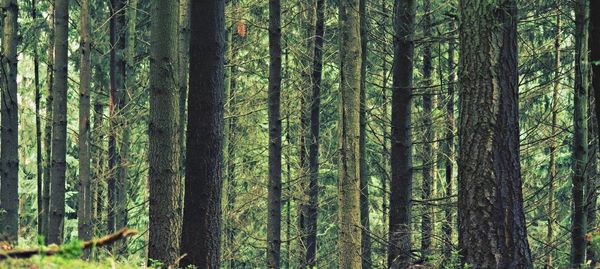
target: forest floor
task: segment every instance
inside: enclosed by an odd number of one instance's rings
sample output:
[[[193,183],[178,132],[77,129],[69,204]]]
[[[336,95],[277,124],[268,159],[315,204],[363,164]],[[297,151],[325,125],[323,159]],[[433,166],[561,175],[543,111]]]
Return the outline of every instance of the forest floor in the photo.
[[[36,256],[26,259],[12,259],[0,261],[0,268],[5,269],[129,269],[142,268],[143,266],[127,263],[117,262],[111,258],[106,258],[100,261],[86,261],[76,258],[73,259],[59,256],[48,256],[44,257],[40,256]]]

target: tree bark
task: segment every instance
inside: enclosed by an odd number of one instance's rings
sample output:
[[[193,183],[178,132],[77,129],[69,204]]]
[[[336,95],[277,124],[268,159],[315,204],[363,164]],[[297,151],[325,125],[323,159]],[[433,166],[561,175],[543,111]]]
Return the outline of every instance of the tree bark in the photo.
[[[90,176],[91,175],[90,166],[90,151],[89,147],[90,139],[90,101],[91,69],[90,44],[91,46],[90,5],[89,0],[82,0],[80,14],[80,50],[81,54],[80,75],[79,106],[79,134],[78,138],[79,156],[79,179],[78,210],[77,214],[78,220],[78,235],[80,240],[90,240],[92,237],[92,200]]]
[[[69,0],[55,0],[55,8],[54,25],[55,33],[54,37],[55,49],[53,91],[53,110],[52,117],[53,121],[52,136],[52,148],[51,152],[52,158],[50,175],[51,179],[50,186],[51,194],[49,208],[48,235],[47,242],[58,244],[62,243],[64,226],[65,202],[65,175],[66,167],[67,107],[68,37],[68,24],[69,14],[68,10]]]
[[[191,5],[190,60],[190,69],[187,134],[186,150],[185,201],[182,237],[182,248],[181,253],[188,253],[182,260],[182,267],[194,265],[198,268],[219,268],[220,258],[221,211],[221,196],[223,159],[224,123],[224,45],[225,25],[224,12],[225,0],[220,0],[203,2],[193,1]]]
[[[44,135],[44,152],[45,156],[44,163],[44,167],[42,187],[42,234],[47,240],[48,236],[49,206],[50,200],[50,186],[51,158],[52,133],[53,103],[54,55],[54,12],[55,0],[48,0],[48,17],[47,22],[48,26],[47,39],[48,37],[47,56],[46,85],[46,108],[45,115],[46,117]]]
[[[367,125],[366,118],[366,104],[367,100],[366,95],[367,88],[366,83],[368,53],[367,14],[367,0],[360,0],[359,8],[360,18],[361,61],[360,76],[360,103],[359,107],[360,119],[359,143],[360,159],[360,209],[362,233],[361,242],[361,261],[363,269],[367,269],[371,268],[372,261],[371,252],[371,236],[369,216],[369,175],[366,152],[366,129]]]
[[[388,267],[395,269],[403,269],[409,266],[411,254],[411,230],[412,184],[413,169],[412,164],[412,143],[411,126],[412,96],[414,37],[415,0],[396,0],[394,6],[394,58],[393,67],[392,108],[391,169],[390,198],[389,236]]]
[[[432,36],[431,21],[431,0],[425,0],[423,3],[423,30],[424,34],[423,55],[423,80],[422,87],[425,91],[423,98],[423,116],[424,134],[422,174],[422,187],[421,200],[428,201],[432,196],[432,189],[434,184],[435,168],[435,155],[433,146],[435,138],[432,116],[435,101],[433,95],[432,86],[432,49],[431,40]],[[421,221],[421,258],[425,260],[431,255],[431,249],[433,228],[432,224],[433,212],[433,207],[425,203],[423,210]]]
[[[267,268],[280,268],[281,220],[281,155],[282,151],[280,101],[281,75],[281,11],[280,0],[269,0],[269,53],[270,57],[269,74],[268,107],[269,135],[269,165],[268,200],[267,248]]]
[[[585,189],[587,176],[586,169],[588,162],[588,121],[586,120],[588,109],[588,89],[589,85],[588,78],[589,74],[588,61],[589,3],[592,1],[581,0],[575,1],[575,73],[574,96],[574,111],[573,116],[574,124],[573,161],[572,196],[573,202],[571,236],[571,253],[570,262],[572,268],[583,268],[585,261],[586,242],[585,235],[587,232],[587,210]]]
[[[461,1],[462,23],[460,30],[461,47],[460,70],[461,100],[459,170],[459,242],[463,262],[475,268],[533,268],[527,241],[522,199],[519,154],[517,47],[516,30],[517,10],[515,1],[472,2],[467,0]]]
[[[43,218],[44,214],[43,205],[43,169],[44,159],[42,155],[42,147],[41,114],[40,116],[41,101],[39,69],[40,64],[39,59],[38,42],[40,41],[39,34],[35,33],[35,44],[33,45],[34,75],[35,99],[36,129],[36,162],[37,196],[37,205],[38,209],[37,222],[37,227],[38,237],[43,236]],[[31,0],[31,18],[34,23],[37,23],[37,0]]]
[[[358,269],[362,267],[361,254],[361,244],[362,238],[360,210],[360,110],[361,95],[360,97],[362,56],[361,47],[359,5],[361,0],[350,0],[339,3],[340,52],[340,70],[341,74],[339,106],[338,137],[339,158],[338,165],[338,200],[339,236],[338,241],[339,269]]]
[[[18,241],[19,220],[18,211],[19,207],[18,184],[19,161],[18,156],[18,115],[17,92],[17,63],[18,25],[17,21],[18,13],[18,4],[16,0],[2,0],[2,9],[5,14],[2,19],[2,77],[0,80],[2,84],[1,99],[1,112],[0,161],[0,170],[1,174],[0,189],[0,211],[4,211],[0,216],[0,235],[2,235],[10,241]]]
[[[149,251],[148,255],[149,261],[156,260],[162,262],[164,267],[171,266],[177,267],[177,261],[180,256],[181,222],[180,185],[179,167],[179,146],[177,133],[179,116],[177,75],[178,51],[178,0],[153,0],[152,5],[151,34],[150,87],[149,145]]]

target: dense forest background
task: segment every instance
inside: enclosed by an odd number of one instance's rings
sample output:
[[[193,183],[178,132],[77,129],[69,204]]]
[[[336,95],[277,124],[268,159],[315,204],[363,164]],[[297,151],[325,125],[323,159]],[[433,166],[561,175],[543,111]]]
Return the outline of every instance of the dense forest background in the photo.
[[[600,259],[598,131],[600,107],[593,104],[600,93],[600,2],[593,0],[419,0],[198,0],[1,0],[1,27],[0,237],[9,246],[0,251],[0,268],[12,249],[95,238],[129,226],[140,233],[108,246],[81,253],[84,259],[114,258],[119,264],[211,268],[594,268]]]

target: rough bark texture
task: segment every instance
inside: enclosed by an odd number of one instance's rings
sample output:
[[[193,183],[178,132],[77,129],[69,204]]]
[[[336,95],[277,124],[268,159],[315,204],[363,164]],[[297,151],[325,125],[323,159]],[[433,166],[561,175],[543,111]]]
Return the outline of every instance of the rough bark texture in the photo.
[[[90,168],[90,151],[89,147],[90,139],[90,93],[91,77],[90,24],[90,6],[89,0],[82,0],[80,14],[80,50],[81,54],[80,75],[79,104],[79,134],[78,138],[79,156],[79,179],[78,210],[77,214],[78,224],[78,236],[80,240],[90,240],[92,236],[92,201],[90,177],[91,173]]]
[[[359,136],[360,158],[360,208],[362,233],[361,250],[362,268],[367,269],[371,268],[372,261],[371,252],[371,237],[369,217],[369,176],[366,152],[366,130],[367,126],[366,111],[366,104],[367,100],[366,95],[367,57],[368,49],[367,36],[367,9],[366,0],[360,0],[359,8],[360,16],[361,59],[360,80],[360,127]]]
[[[267,256],[267,268],[280,268],[281,222],[281,156],[282,150],[281,127],[280,102],[281,74],[281,12],[280,0],[269,0],[269,53],[270,57],[269,74],[268,104],[269,138],[269,169],[268,192]]]
[[[17,20],[18,14],[18,4],[16,0],[2,0],[2,11],[4,14],[2,17],[2,70],[1,109],[0,161],[0,174],[1,178],[0,193],[0,231],[0,235],[11,241],[16,241],[18,238],[18,211],[19,207],[18,184],[19,161],[18,156],[18,115],[17,92],[17,58],[18,28]]]
[[[592,1],[580,0],[575,1],[575,73],[574,96],[574,111],[573,115],[574,125],[573,157],[572,197],[573,201],[571,236],[571,268],[583,268],[585,261],[586,244],[585,237],[587,230],[587,210],[585,189],[587,176],[586,170],[588,163],[588,123],[587,118],[588,114],[588,93],[589,81],[588,57],[589,3]]]
[[[460,69],[461,101],[459,171],[459,240],[463,262],[475,268],[532,268],[527,240],[522,201],[519,150],[516,25],[516,1],[492,1],[484,2],[461,0],[462,23],[460,31],[461,47]]]
[[[166,266],[177,266],[177,261],[180,256],[181,219],[180,188],[179,164],[178,123],[179,116],[177,75],[178,43],[178,1],[174,0],[152,0],[151,44],[149,140],[149,250],[148,259],[161,261]]]
[[[186,161],[184,222],[182,236],[182,254],[188,254],[182,260],[182,266],[194,265],[198,268],[218,269],[220,256],[221,196],[223,159],[224,97],[224,37],[225,33],[224,22],[224,0],[216,0],[202,3],[194,1],[191,6],[190,71],[186,155]]]
[[[338,200],[339,236],[338,241],[339,269],[352,269],[361,268],[362,264],[361,257],[361,249],[362,233],[360,213],[360,105],[361,69],[362,59],[360,29],[360,19],[359,8],[360,0],[350,0],[339,3],[340,50],[340,70],[341,74],[339,104],[338,139],[339,160],[338,165]]]
[[[389,238],[388,267],[395,269],[402,269],[407,268],[410,262],[411,250],[411,231],[412,181],[413,172],[412,161],[412,144],[411,127],[413,65],[414,39],[415,0],[396,0],[394,6],[394,51],[392,97],[391,170],[390,197]]]
[[[53,83],[54,75],[53,71],[54,67],[54,0],[48,0],[48,17],[47,22],[49,30],[48,29],[47,36],[48,40],[47,51],[46,90],[46,108],[45,115],[46,117],[44,135],[44,166],[42,188],[42,234],[46,239],[48,235],[49,205],[50,197],[50,181],[51,159],[52,130],[53,94]]]
[[[53,89],[54,100],[52,117],[53,121],[52,136],[52,151],[51,172],[49,214],[47,243],[53,243],[60,244],[63,239],[64,220],[65,208],[65,184],[66,156],[67,118],[67,83],[68,61],[68,20],[69,16],[68,9],[69,0],[55,0],[55,19],[54,23],[55,35],[55,53]]]

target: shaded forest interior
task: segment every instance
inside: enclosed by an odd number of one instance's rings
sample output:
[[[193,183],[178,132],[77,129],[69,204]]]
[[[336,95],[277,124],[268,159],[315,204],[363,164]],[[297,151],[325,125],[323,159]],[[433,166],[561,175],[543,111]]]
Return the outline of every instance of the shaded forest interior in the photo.
[[[594,101],[600,99],[600,0],[338,0],[202,0],[1,0],[0,5],[0,268],[66,268],[62,260],[45,259],[51,255],[86,263],[93,268],[329,268],[352,269],[389,268],[600,268],[600,221],[598,215],[600,108]],[[13,263],[20,258],[30,259],[28,263]]]

